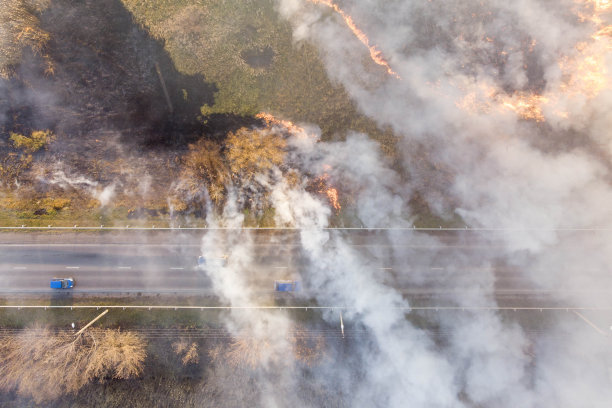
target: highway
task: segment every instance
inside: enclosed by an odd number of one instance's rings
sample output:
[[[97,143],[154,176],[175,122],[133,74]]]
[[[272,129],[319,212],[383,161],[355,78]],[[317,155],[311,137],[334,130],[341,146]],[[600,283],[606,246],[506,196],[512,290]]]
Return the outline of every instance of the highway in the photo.
[[[2,232],[0,236],[0,296],[10,294],[53,294],[57,292],[48,288],[51,277],[74,277],[77,286],[69,292],[75,294],[164,294],[214,296],[210,280],[204,271],[197,267],[197,257],[202,254],[202,231],[146,231],[80,232]],[[367,259],[367,265],[382,281],[399,289],[409,299],[442,298],[460,293],[481,290],[469,287],[471,281],[489,275],[489,263],[495,272],[494,296],[505,299],[541,298],[567,291],[579,290],[574,288],[567,289],[536,287],[528,277],[531,272],[495,261],[502,245],[497,232],[484,239],[482,233],[436,231],[428,233],[408,231],[395,231],[391,239],[385,231],[354,230],[339,232],[355,251]],[[255,291],[263,295],[272,293],[274,279],[292,279],[308,273],[308,264],[301,255],[299,231],[216,232],[217,246],[228,248],[229,242],[249,242],[254,257],[243,274]],[[236,240],[236,233],[245,235]]]

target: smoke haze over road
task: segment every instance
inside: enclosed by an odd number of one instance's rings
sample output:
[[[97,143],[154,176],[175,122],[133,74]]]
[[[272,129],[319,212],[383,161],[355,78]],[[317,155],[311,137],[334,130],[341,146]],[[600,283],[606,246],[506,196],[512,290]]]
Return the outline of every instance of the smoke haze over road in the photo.
[[[320,48],[330,76],[343,85],[365,114],[400,135],[401,168],[409,174],[407,183],[384,161],[375,144],[362,135],[348,135],[346,141],[322,144],[298,131],[290,136],[291,160],[353,193],[357,217],[368,227],[411,226],[408,202],[416,189],[442,218],[457,214],[471,227],[504,229],[499,250],[486,256],[456,252],[447,277],[471,294],[452,299],[457,306],[494,306],[495,263],[505,262],[531,272],[533,284],[560,289],[559,301],[575,305],[609,305],[610,269],[612,261],[612,216],[610,112],[612,93],[609,74],[611,67],[610,8],[607,2],[551,1],[512,2],[490,1],[471,4],[457,1],[343,1],[339,6],[345,15],[316,1],[279,0],[279,11],[293,24],[295,42],[312,41]],[[536,339],[527,337],[518,323],[506,320],[496,311],[468,314],[458,318],[439,317],[438,326],[452,333],[441,343],[405,319],[407,303],[393,288],[383,282],[385,272],[373,268],[372,261],[345,244],[342,235],[321,230],[328,225],[331,209],[298,184],[290,185],[279,176],[261,181],[270,187],[278,224],[300,227],[303,256],[311,262],[301,278],[319,303],[350,307],[344,319],[367,330],[367,337],[352,345],[355,358],[331,367],[324,364],[308,369],[335,385],[347,406],[407,407],[477,406],[498,407],[559,406],[564,407],[607,406],[612,396],[608,371],[612,363],[608,339],[579,325],[558,320],[548,334]],[[417,252],[377,254],[395,265],[433,265],[440,259],[427,259]],[[376,44],[400,79],[383,71],[368,59],[364,44]],[[418,154],[424,151],[440,171],[418,172]],[[345,14],[369,37],[369,43],[361,42],[347,26]],[[262,406],[289,405],[289,401],[262,401]],[[594,230],[590,233],[561,233],[565,228]],[[275,321],[275,332],[282,333],[288,324]],[[417,284],[421,278],[417,275],[401,277]],[[339,319],[335,312],[324,316],[330,323]],[[227,293],[229,285],[220,282],[221,293]],[[425,241],[436,238],[425,236],[414,239]]]

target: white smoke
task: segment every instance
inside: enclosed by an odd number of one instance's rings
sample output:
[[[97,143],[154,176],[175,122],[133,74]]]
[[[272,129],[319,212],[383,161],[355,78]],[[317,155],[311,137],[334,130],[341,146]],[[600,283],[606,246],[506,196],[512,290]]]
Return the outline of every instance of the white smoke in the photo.
[[[295,389],[295,368],[288,356],[293,356],[293,349],[288,339],[294,324],[289,316],[283,312],[248,308],[260,304],[260,283],[262,272],[255,268],[255,248],[253,238],[248,230],[241,230],[244,220],[244,215],[238,211],[236,190],[229,187],[227,201],[222,214],[217,214],[209,208],[207,220],[209,230],[202,239],[201,251],[208,263],[202,270],[211,280],[214,291],[222,303],[238,308],[229,310],[224,316],[224,324],[232,336],[239,341],[251,342],[251,349],[259,346],[263,349],[251,366],[246,356],[242,356],[243,361],[224,362],[236,365],[230,375],[235,376],[246,375],[250,377],[248,381],[256,381],[258,391],[249,393],[246,389],[232,390],[235,381],[217,381],[218,386],[223,394],[228,395],[236,392],[246,398],[259,399],[258,406],[284,406],[288,400],[295,400],[295,396],[276,393],[274,388]],[[226,256],[227,263],[223,264],[213,261]]]
[[[596,50],[604,74],[612,69],[610,48],[596,46],[591,37],[597,25],[609,24],[610,13],[602,14],[602,24],[580,17],[581,13],[593,14],[599,2],[551,1],[510,2],[380,1],[341,2],[341,6],[380,49],[401,80],[376,72],[376,66],[367,66],[367,52],[336,13],[324,5],[307,1],[279,0],[279,11],[293,23],[295,41],[313,41],[320,49],[330,77],[342,83],[364,113],[398,133],[405,167],[410,173],[414,145],[426,146],[432,160],[445,168],[451,176],[445,196],[420,190],[432,209],[459,214],[470,226],[498,229],[503,248],[492,254],[454,254],[449,258],[460,266],[445,276],[471,295],[455,297],[456,305],[495,307],[494,287],[496,277],[491,263],[500,258],[533,281],[534,286],[549,289],[561,303],[582,306],[609,302],[611,247],[610,132],[611,85],[608,76],[590,83],[600,86],[595,92],[579,84],[585,74],[567,74],[562,64],[578,66],[588,50]],[[604,339],[593,334],[587,326],[564,327],[569,323],[554,322],[549,334],[530,340],[516,323],[506,321],[495,311],[474,312],[459,319],[440,318],[439,325],[451,333],[445,348],[432,348],[428,336],[410,325],[396,306],[406,305],[397,292],[381,282],[369,259],[353,251],[341,238],[320,230],[326,213],[304,197],[306,193],[280,184],[273,195],[280,221],[308,228],[302,234],[302,246],[312,264],[307,273],[319,301],[355,308],[350,318],[365,325],[375,341],[360,350],[372,358],[365,361],[368,373],[351,406],[608,406],[610,399],[608,372],[610,356]],[[367,161],[380,162],[375,150],[351,148],[348,162],[340,143],[319,148],[338,169],[335,181],[365,192],[356,199],[360,220],[371,220],[377,227],[401,225],[410,219],[404,207],[413,188],[401,187],[397,176],[384,177]],[[542,123],[524,119],[507,105],[518,100],[520,93],[536,94],[548,101],[541,107]],[[415,259],[394,258],[429,267],[438,257],[415,253]],[[477,108],[467,112],[461,105],[469,96]],[[590,373],[575,384],[568,379],[580,372]],[[414,185],[430,175],[411,174]],[[319,153],[309,165],[316,165],[324,154]],[[401,278],[418,283],[423,276]],[[585,350],[585,359],[577,355],[575,348]],[[360,139],[349,138],[347,145]]]
[[[54,171],[51,178],[40,178],[40,181],[51,184],[56,184],[63,188],[71,187],[77,189],[83,189],[89,192],[90,195],[99,201],[102,207],[107,206],[113,200],[115,193],[115,183],[103,187],[96,181],[91,180],[83,176],[69,176],[62,170]]]

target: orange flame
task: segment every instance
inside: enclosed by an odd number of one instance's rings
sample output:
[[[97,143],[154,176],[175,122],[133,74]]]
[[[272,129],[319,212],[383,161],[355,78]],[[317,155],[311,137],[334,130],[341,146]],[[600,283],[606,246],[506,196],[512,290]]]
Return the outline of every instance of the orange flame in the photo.
[[[277,126],[285,128],[289,132],[293,134],[302,134],[305,132],[304,128],[296,125],[292,122],[287,120],[278,119],[271,114],[265,112],[261,112],[257,114],[256,113],[255,118],[263,120],[267,126]]]
[[[371,59],[377,64],[386,68],[388,74],[394,76],[399,79],[399,75],[394,71],[391,68],[387,61],[383,58],[382,53],[375,45],[371,45],[368,38],[365,33],[358,28],[350,15],[345,12],[336,4],[329,0],[309,0],[315,4],[322,4],[331,8],[342,17],[346,24],[352,32],[360,41],[363,44],[368,48]]]
[[[339,202],[339,195],[337,189],[328,185],[328,181],[330,177],[328,173],[324,173],[323,175],[319,177],[314,180],[313,184],[315,188],[318,193],[326,195],[332,207],[337,211],[341,210],[341,206]],[[331,166],[324,164],[323,166],[324,170],[330,170]]]
[[[576,43],[573,51],[561,57],[558,63],[561,73],[560,82],[548,89],[545,95],[534,92],[521,91],[508,94],[489,84],[459,86],[459,88],[467,91],[466,95],[454,103],[462,110],[477,114],[487,114],[493,111],[510,110],[523,119],[539,122],[545,122],[544,109],[549,114],[553,114],[560,118],[570,118],[566,108],[569,101],[576,98],[581,100],[594,98],[610,86],[610,77],[606,62],[607,56],[612,48],[612,25],[606,24],[602,15],[612,10],[612,0],[574,0],[576,5],[572,10],[583,22],[593,27],[593,33],[589,39]],[[536,42],[532,40],[529,46],[529,52],[533,51]]]
[[[511,97],[504,100],[503,99],[502,106],[513,111],[522,118],[528,120],[534,120],[537,122],[544,122],[545,120],[542,111],[542,104],[545,104],[548,100],[548,98],[537,94],[516,93]]]
[[[605,40],[605,37],[612,37],[612,25],[609,25],[605,27],[596,32],[592,37],[593,39],[597,41],[601,40]],[[610,48],[609,44],[607,48]]]
[[[331,188],[327,189],[326,194],[331,204],[335,210],[340,210],[341,206],[338,201],[338,193],[336,189],[334,188]]]
[[[596,10],[601,11],[607,10],[607,9],[612,7],[612,1],[608,0],[594,0]]]
[[[571,94],[581,94],[591,98],[599,94],[609,83],[609,74],[606,68],[606,58],[605,53],[612,49],[612,25],[605,24],[602,14],[612,9],[612,0],[589,0],[583,1],[575,0],[582,7],[574,12],[584,21],[588,21],[594,24],[597,30],[591,37],[591,41],[576,43],[576,55],[562,57],[559,64],[565,78],[562,91]]]

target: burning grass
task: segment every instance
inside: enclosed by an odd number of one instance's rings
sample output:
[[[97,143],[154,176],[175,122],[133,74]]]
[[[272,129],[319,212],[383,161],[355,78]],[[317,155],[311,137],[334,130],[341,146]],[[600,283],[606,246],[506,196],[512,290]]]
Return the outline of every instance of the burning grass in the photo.
[[[370,40],[364,32],[358,28],[352,17],[331,0],[309,0],[315,4],[321,4],[329,7],[340,16],[355,36],[368,50],[372,61],[377,64],[385,68],[388,74],[400,79],[399,75],[394,71],[392,69],[389,64],[383,56],[381,51],[374,45],[370,45]]]
[[[277,115],[301,122],[314,123],[321,127],[324,139],[351,130],[366,132],[386,145],[393,146],[393,138],[387,138],[374,122],[361,115],[342,87],[330,83],[316,48],[307,43],[294,44],[290,25],[278,15],[271,0],[261,0],[250,2],[235,0],[205,3],[189,0],[180,3],[161,0],[145,3],[134,0],[122,0],[138,22],[148,29],[152,35],[165,41],[165,47],[179,70],[189,74],[199,73],[219,87],[213,103],[202,106],[202,115],[232,113],[251,116],[263,111],[270,111]],[[254,49],[266,56],[266,64],[254,66],[249,65],[244,57],[252,54]],[[395,150],[390,147],[389,154]]]

